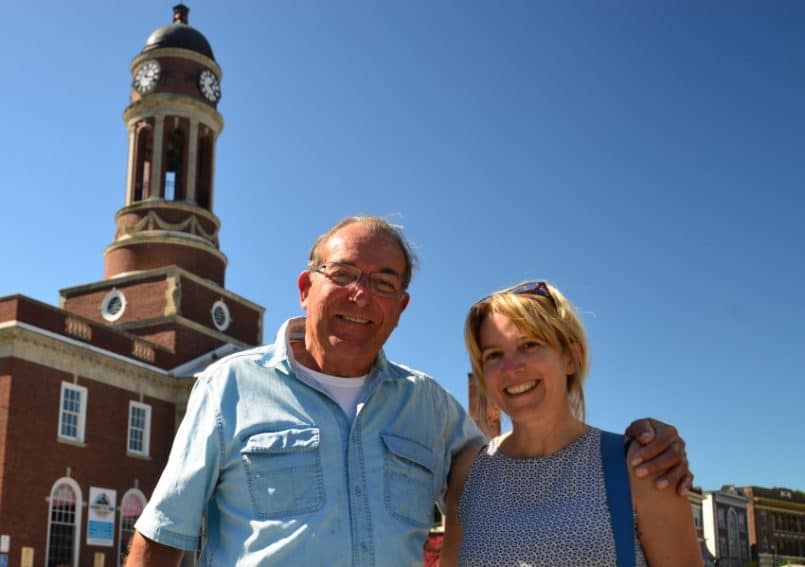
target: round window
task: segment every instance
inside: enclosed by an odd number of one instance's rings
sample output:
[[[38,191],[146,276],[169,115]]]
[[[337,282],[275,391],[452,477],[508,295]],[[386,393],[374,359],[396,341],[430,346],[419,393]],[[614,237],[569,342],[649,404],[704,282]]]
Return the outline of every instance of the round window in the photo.
[[[231,322],[231,316],[228,308],[223,300],[218,300],[213,305],[211,311],[212,322],[219,331],[225,331],[229,326]]]
[[[102,317],[109,322],[113,322],[119,319],[125,311],[127,303],[124,294],[118,290],[111,290],[104,298],[101,305]]]

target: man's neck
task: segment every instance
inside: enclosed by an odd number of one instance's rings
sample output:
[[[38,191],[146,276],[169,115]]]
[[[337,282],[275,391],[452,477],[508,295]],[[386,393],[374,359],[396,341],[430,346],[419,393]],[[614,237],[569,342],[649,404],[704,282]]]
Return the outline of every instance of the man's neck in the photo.
[[[317,361],[315,356],[306,348],[305,342],[301,341],[290,341],[290,346],[293,352],[295,362],[309,369],[326,375],[346,378],[357,377],[364,377],[371,371],[371,367],[360,370],[348,372],[342,372],[337,369],[331,370],[327,368],[327,365],[322,362]]]

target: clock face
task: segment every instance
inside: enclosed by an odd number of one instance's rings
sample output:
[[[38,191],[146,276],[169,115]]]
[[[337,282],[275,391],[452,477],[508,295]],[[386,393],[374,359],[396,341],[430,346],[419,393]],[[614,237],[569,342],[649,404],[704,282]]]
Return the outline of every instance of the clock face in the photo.
[[[154,60],[149,60],[142,64],[135,75],[132,84],[133,88],[141,95],[145,94],[153,90],[156,86],[160,77],[160,66],[158,62]]]
[[[214,73],[208,69],[205,69],[200,72],[198,79],[198,86],[200,91],[205,98],[211,102],[215,103],[220,99],[221,95],[220,85]]]

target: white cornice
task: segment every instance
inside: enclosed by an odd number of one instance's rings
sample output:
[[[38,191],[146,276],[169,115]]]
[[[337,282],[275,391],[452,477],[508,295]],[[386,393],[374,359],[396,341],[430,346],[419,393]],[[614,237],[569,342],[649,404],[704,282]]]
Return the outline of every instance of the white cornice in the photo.
[[[196,204],[191,204],[180,201],[170,200],[155,198],[150,198],[143,201],[139,201],[126,206],[118,210],[115,215],[116,222],[122,216],[127,214],[148,212],[154,210],[179,210],[186,213],[205,218],[210,222],[219,230],[222,221],[212,212]]]
[[[174,403],[183,403],[192,383],[190,377],[172,377],[169,372],[135,359],[19,321],[0,322],[0,356],[10,356],[126,390]]]
[[[104,255],[119,248],[142,244],[144,245],[167,244],[182,246],[198,249],[218,258],[226,265],[228,260],[225,254],[213,246],[205,239],[201,237],[187,233],[180,233],[162,230],[148,230],[121,237],[116,241],[108,245],[104,251]]]
[[[224,124],[223,118],[217,110],[198,100],[184,94],[170,93],[153,93],[132,103],[125,109],[123,117],[128,128],[132,127],[139,121],[147,118],[173,116],[183,116],[204,124],[212,129],[217,135],[223,130]]]

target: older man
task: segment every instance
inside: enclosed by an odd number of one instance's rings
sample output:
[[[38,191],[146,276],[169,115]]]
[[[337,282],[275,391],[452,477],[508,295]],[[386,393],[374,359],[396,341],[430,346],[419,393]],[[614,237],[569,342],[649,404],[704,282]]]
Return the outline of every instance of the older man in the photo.
[[[386,221],[376,217],[350,217],[340,222],[317,240],[311,251],[308,267],[298,278],[301,303],[308,316],[287,321],[279,330],[275,344],[232,355],[212,365],[197,380],[163,475],[138,522],[127,565],[178,565],[184,550],[197,550],[206,513],[206,542],[200,563],[207,565],[421,565],[424,540],[431,524],[433,503],[443,494],[453,456],[483,438],[460,405],[429,376],[385,359],[382,348],[409,302],[408,290],[414,258],[402,234]],[[662,482],[689,483],[680,441],[672,427],[666,426],[646,448],[644,470],[667,472]],[[654,436],[648,419],[631,425],[632,434]]]

